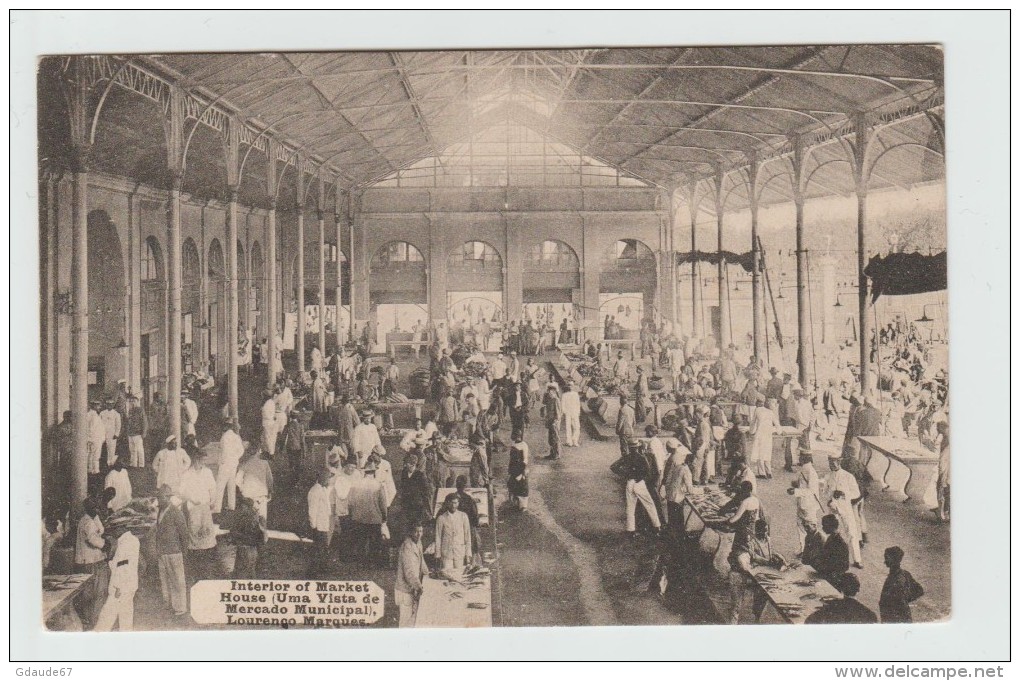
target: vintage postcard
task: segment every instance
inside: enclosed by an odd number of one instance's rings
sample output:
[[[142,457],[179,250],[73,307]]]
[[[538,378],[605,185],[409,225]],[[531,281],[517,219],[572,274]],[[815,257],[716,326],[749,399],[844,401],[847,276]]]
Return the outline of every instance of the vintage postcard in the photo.
[[[49,631],[217,630],[939,622],[952,614],[946,205],[943,49],[937,44],[857,44],[400,51],[50,54],[37,62],[42,490],[42,622]]]

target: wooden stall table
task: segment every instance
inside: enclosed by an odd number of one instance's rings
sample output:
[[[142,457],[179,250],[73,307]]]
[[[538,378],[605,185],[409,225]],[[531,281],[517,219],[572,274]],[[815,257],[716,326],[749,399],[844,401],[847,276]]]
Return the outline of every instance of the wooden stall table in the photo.
[[[669,414],[685,407],[708,406],[712,404],[708,401],[692,401],[678,402],[674,400],[652,400],[654,424],[658,427],[662,428],[662,419]],[[726,411],[727,419],[732,423],[735,414],[739,413],[740,404],[732,401],[721,401],[716,404]]]
[[[794,624],[802,624],[829,601],[842,599],[842,595],[812,568],[804,565],[783,570],[763,566],[755,567],[752,572],[758,589],[762,591],[773,608],[788,622]]]
[[[453,440],[447,442],[446,451],[440,454],[438,463],[440,484],[446,484],[461,474],[469,477],[471,461],[473,457],[473,452],[469,445],[463,440]]]
[[[419,352],[423,349],[427,349],[432,342],[428,340],[388,340],[387,343],[390,357],[396,358],[396,349],[399,347],[406,347]]]
[[[906,439],[883,436],[860,436],[862,462],[866,462],[870,468],[872,463],[880,465],[873,454],[877,452],[885,463],[884,470],[875,478],[881,480],[883,488],[897,494],[905,495],[904,503],[923,504],[925,496],[929,493],[938,471],[938,455],[924,448],[919,442]],[[888,476],[894,460],[907,468],[907,476],[903,489],[890,489]]]
[[[710,487],[698,487],[702,492],[687,494],[681,507],[682,525],[685,531],[701,531],[700,548],[713,556],[712,564],[718,573],[724,575],[729,572],[728,556],[732,546],[734,533],[719,530],[727,518],[720,513],[720,508],[728,503],[733,498],[727,492]],[[713,550],[710,546],[713,537],[717,538],[716,545]]]
[[[477,504],[479,527],[488,527],[490,523],[490,510],[488,489],[484,488],[468,487],[464,491],[471,496]],[[437,510],[437,515],[441,511],[447,495],[458,492],[455,488],[445,487],[437,489],[435,509]]]
[[[636,349],[640,343],[640,339],[608,339],[602,341],[604,347],[611,357],[613,352],[618,349],[627,349],[630,353],[630,359],[633,361],[638,358],[638,353]]]
[[[404,402],[378,402],[380,401],[366,402],[358,401],[353,403],[355,408],[360,412],[365,409],[369,409],[377,413],[389,415],[400,412],[413,410],[415,419],[421,419],[425,400],[420,399],[409,399]]]
[[[74,598],[88,587],[91,581],[96,577],[92,574],[85,573],[66,575],[44,575],[42,579],[42,596],[43,620],[49,630],[56,631],[80,631],[84,628],[73,606]]]
[[[418,607],[415,628],[479,628],[492,627],[492,608],[491,575],[488,569],[483,568],[473,576],[464,573],[472,568],[462,568],[452,574],[453,579],[449,579],[446,575],[426,577],[423,581],[423,590]]]

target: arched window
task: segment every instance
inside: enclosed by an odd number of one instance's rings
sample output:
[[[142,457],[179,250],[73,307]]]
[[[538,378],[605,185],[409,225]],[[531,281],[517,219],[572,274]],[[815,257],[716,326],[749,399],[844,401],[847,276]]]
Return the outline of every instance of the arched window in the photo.
[[[623,239],[615,242],[613,252],[617,260],[632,261],[654,259],[654,255],[650,248],[642,242],[635,239]]]
[[[450,266],[475,265],[485,267],[502,267],[502,260],[498,252],[489,244],[479,241],[467,241],[459,248],[454,250],[450,256]]]
[[[413,262],[425,262],[422,253],[414,246],[406,242],[392,242],[383,246],[378,250],[373,258],[372,266],[384,266],[390,263]]]
[[[528,260],[530,264],[548,267],[578,267],[578,259],[576,254],[570,246],[562,242],[554,240],[547,240],[541,243],[533,245],[529,253]]]
[[[158,281],[161,277],[162,264],[158,244],[153,237],[148,237],[145,242],[145,247],[140,270],[140,280],[144,282]]]

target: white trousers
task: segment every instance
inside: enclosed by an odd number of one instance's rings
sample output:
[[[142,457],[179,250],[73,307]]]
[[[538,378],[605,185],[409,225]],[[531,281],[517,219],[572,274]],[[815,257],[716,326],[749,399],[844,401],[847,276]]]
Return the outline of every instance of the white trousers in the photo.
[[[133,631],[134,600],[136,591],[126,592],[122,591],[119,598],[114,596],[114,592],[110,591],[98,617],[94,631],[111,631],[114,624],[119,622],[119,632]]]
[[[106,453],[107,466],[112,467],[117,458],[116,449],[118,437],[107,437],[105,441],[106,449],[107,455]]]
[[[629,479],[626,485],[626,531],[631,532],[636,531],[635,510],[639,501],[651,519],[652,524],[655,528],[659,528],[661,523],[654,503],[644,481],[636,481]]]
[[[580,433],[579,414],[564,413],[565,439],[565,446],[579,446]]]
[[[133,467],[145,467],[144,438],[140,435],[132,435],[128,437],[128,443],[130,455],[130,460],[129,465]]]
[[[232,464],[220,467],[217,472],[216,479],[216,492],[214,512],[218,513],[222,512],[224,491],[227,497],[227,508],[230,510],[235,510],[236,504],[236,484],[235,480],[237,468],[237,461]]]
[[[277,436],[277,425],[276,420],[269,420],[263,419],[262,423],[263,433],[263,443],[271,456],[275,453],[275,449]]]
[[[399,610],[399,628],[410,628],[415,626],[418,605],[414,597],[409,593],[397,590],[395,592],[395,600]]]
[[[100,463],[101,453],[104,442],[104,440],[87,442],[87,456],[88,472],[91,474],[98,474],[100,471]]]

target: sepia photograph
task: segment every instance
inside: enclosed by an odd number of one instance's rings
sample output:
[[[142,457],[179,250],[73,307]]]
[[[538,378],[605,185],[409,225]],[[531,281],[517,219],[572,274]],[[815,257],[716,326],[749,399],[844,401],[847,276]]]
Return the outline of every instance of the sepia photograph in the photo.
[[[38,261],[22,263],[38,277],[37,432],[35,519],[41,526],[41,610],[20,625],[46,632],[232,632],[247,636],[289,630],[599,629],[657,627],[696,631],[783,631],[793,647],[800,634],[853,623],[874,632],[950,622],[974,603],[961,596],[951,477],[950,341],[964,311],[955,297],[947,154],[947,49],[934,31],[931,41],[691,40],[689,31],[672,44],[532,43],[363,48],[337,40],[334,47],[225,49],[44,51],[33,58]]]
[[[833,623],[939,621],[951,615],[949,398],[942,52],[936,44],[696,48],[51,56],[39,63],[44,375],[44,621],[53,630],[170,629],[211,626],[454,627],[720,623]],[[375,584],[373,603],[333,597],[341,583]]]

